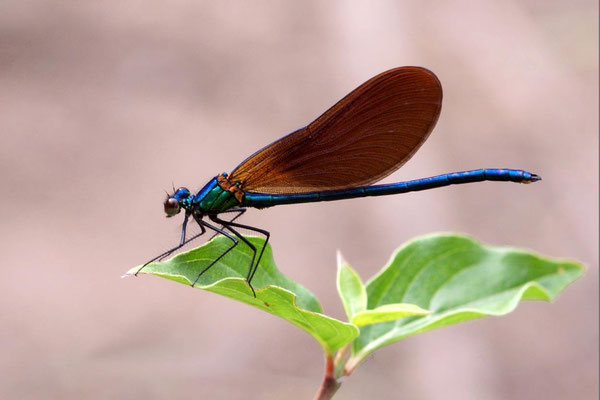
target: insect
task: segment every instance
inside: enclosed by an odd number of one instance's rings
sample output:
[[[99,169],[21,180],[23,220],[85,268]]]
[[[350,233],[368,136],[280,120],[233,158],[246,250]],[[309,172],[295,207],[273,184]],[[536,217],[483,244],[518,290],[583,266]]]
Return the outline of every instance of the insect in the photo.
[[[437,77],[427,69],[416,67],[400,67],[382,73],[369,80],[350,93],[310,124],[287,135],[256,152],[240,164],[229,174],[224,172],[214,177],[200,190],[194,194],[184,186],[176,190],[164,201],[164,210],[168,218],[185,211],[179,244],[144,264],[137,272],[150,263],[164,258],[209,230],[227,237],[232,244],[202,270],[192,285],[206,272],[242,241],[250,247],[253,253],[246,278],[248,285],[256,298],[252,282],[270,236],[266,230],[234,222],[251,207],[259,209],[285,204],[340,200],[359,197],[388,195],[430,189],[449,185],[483,181],[507,181],[530,184],[541,179],[538,175],[522,170],[506,169],[482,169],[450,173],[398,183],[371,185],[399,168],[411,158],[429,136],[439,118],[442,102],[442,87]],[[266,237],[260,250],[238,232],[241,227]],[[185,233],[190,217],[199,225],[201,232],[188,238]]]

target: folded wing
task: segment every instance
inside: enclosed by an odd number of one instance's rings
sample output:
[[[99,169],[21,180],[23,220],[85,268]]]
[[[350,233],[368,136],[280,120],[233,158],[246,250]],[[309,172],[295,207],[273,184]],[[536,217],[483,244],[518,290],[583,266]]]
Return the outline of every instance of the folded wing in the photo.
[[[343,189],[371,184],[383,178],[399,168],[412,157],[433,130],[441,111],[442,91],[440,82],[432,72],[420,67],[401,67],[381,73],[358,87],[310,124],[276,141],[255,153],[239,165],[230,175],[231,182],[241,182],[243,191],[283,194],[301,193],[315,191]]]

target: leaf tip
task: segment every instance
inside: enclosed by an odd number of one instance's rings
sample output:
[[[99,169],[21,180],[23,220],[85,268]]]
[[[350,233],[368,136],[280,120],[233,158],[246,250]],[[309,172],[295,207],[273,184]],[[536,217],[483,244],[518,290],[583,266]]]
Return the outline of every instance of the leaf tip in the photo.
[[[346,264],[340,249],[337,249],[336,254],[336,258],[338,270],[342,268],[344,264]]]

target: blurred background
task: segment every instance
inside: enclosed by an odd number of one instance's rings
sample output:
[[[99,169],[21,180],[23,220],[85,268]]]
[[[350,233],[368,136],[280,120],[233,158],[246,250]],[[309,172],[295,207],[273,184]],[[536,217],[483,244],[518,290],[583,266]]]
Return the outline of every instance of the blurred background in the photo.
[[[506,317],[482,319],[409,338],[373,354],[340,389],[339,399],[558,399],[598,398],[598,6],[596,1],[495,1],[463,2],[381,1],[363,2],[125,1],[103,2],[3,0],[0,5],[0,147],[2,274],[0,281],[0,397],[7,399],[68,398],[106,398],[311,399],[321,381],[323,361],[320,347],[308,335],[283,321],[233,301],[154,277],[120,280],[122,273],[177,243],[181,220],[163,218],[162,201],[172,185],[199,189],[215,174],[232,169],[255,150],[309,122],[361,83],[390,67],[422,65],[437,73],[444,87],[444,106],[436,130],[414,158],[385,182],[407,180],[445,172],[484,167],[522,168],[541,174],[545,180],[535,185],[480,183],[396,196],[249,211],[242,221],[271,230],[276,262],[282,271],[314,292],[329,315],[344,318],[335,288],[335,255],[338,248],[365,281],[380,269],[399,245],[415,236],[437,231],[456,231],[474,236],[488,244],[526,247],[550,256],[574,258],[586,264],[589,271],[553,303],[528,302]]]

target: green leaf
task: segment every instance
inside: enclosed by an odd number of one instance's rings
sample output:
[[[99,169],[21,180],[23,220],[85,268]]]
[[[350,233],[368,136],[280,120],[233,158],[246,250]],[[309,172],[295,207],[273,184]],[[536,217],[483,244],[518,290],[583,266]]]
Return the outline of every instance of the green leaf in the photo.
[[[340,348],[354,340],[358,334],[358,329],[354,325],[340,321],[322,314],[322,309],[317,299],[306,289],[283,275],[276,267],[273,258],[271,247],[267,246],[259,267],[252,281],[257,294],[255,298],[245,279],[251,259],[252,253],[249,247],[240,243],[201,277],[194,287],[223,295],[280,317],[303,329],[319,342],[326,353],[330,355]],[[219,236],[199,247],[177,255],[168,261],[149,264],[140,273],[151,274],[189,285],[193,283],[200,272],[227,249],[231,242],[225,237]],[[261,238],[247,237],[259,250],[264,242]],[[140,267],[134,267],[127,274],[134,274]]]
[[[453,234],[436,234],[418,238],[402,246],[393,256],[389,264],[367,284],[368,310],[375,310],[387,304],[410,303],[432,311],[429,315],[403,318],[361,328],[360,335],[353,343],[353,355],[347,366],[347,371],[352,371],[360,361],[376,349],[417,333],[488,315],[503,315],[514,310],[521,299],[551,301],[565,287],[583,274],[583,266],[573,261],[550,259],[522,250],[510,248],[496,248],[481,244],[470,238]]]
[[[372,310],[368,310],[357,313],[351,318],[351,322],[357,326],[361,327],[372,324],[390,321],[410,316],[418,316],[430,314],[431,311],[423,309],[416,305],[412,304],[403,304],[387,304],[376,308]]]
[[[367,306],[367,295],[366,290],[359,276],[345,261],[338,251],[337,262],[338,266],[337,281],[337,289],[347,316],[351,322],[355,314],[365,311]]]
[[[337,261],[338,265],[337,284],[337,288],[348,319],[355,325],[359,327],[365,326],[371,324],[389,321],[409,316],[429,314],[431,312],[412,304],[387,304],[372,310],[367,310],[367,294],[366,289],[356,271],[350,267],[348,263],[344,260],[340,252],[338,252]]]

